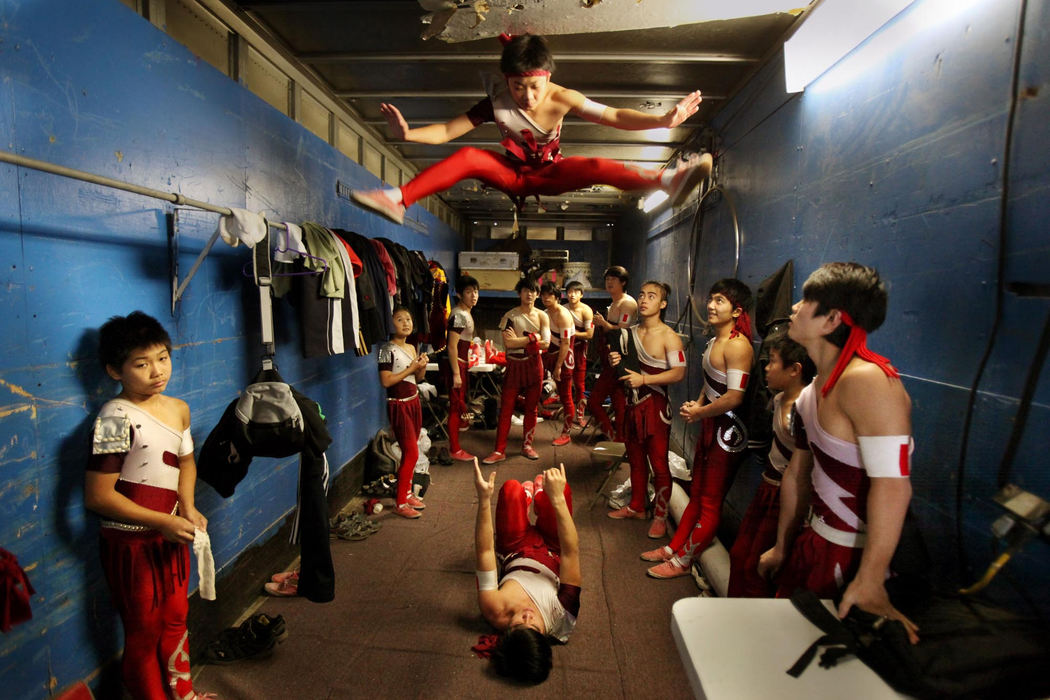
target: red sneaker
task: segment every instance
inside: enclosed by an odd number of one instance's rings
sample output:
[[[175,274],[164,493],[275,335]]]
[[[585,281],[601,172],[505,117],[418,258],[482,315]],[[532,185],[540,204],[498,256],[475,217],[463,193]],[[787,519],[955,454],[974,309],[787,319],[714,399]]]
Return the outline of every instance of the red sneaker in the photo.
[[[421,517],[421,513],[406,502],[406,503],[398,505],[392,511],[397,515],[409,519],[416,519]]]
[[[535,476],[533,480],[534,486],[536,492],[542,491],[544,486],[544,475],[541,473]]]
[[[656,549],[645,552],[640,555],[640,558],[645,561],[656,562],[663,562],[668,560],[675,555],[667,546],[663,546]]]
[[[607,517],[614,519],[631,519],[646,520],[646,514],[644,511],[640,512],[632,510],[629,506],[624,506],[624,507],[608,512]]]
[[[297,583],[299,576],[299,569],[292,571],[288,571],[282,572],[272,575],[271,580],[276,583],[281,583],[284,581],[291,579],[296,583]]]
[[[568,434],[563,434],[552,441],[552,445],[557,446],[563,446],[569,444],[571,441],[571,436]]]
[[[481,461],[485,464],[495,464],[500,462],[505,461],[506,457],[503,452],[494,451],[489,455]]]
[[[405,205],[393,201],[381,190],[373,190],[369,191],[351,191],[351,200],[361,207],[369,210],[397,224],[404,224]]]
[[[681,565],[674,561],[669,560],[648,569],[647,574],[651,577],[659,579],[667,579],[690,575],[692,568],[688,565]]]
[[[539,456],[535,449],[531,445],[527,445],[522,447],[522,455],[528,459],[533,460],[538,460]]]
[[[660,539],[666,536],[667,528],[666,518],[654,518],[647,533],[647,537],[653,539]]]
[[[280,582],[268,582],[264,584],[264,590],[269,595],[277,597],[290,597],[298,595],[297,588],[298,578],[292,579],[290,578]]]
[[[467,452],[462,448],[450,454],[453,460],[464,461],[473,461],[474,455]]]
[[[406,503],[413,508],[419,510],[425,509],[426,505],[423,500],[419,498],[412,494],[409,494],[407,498]]]

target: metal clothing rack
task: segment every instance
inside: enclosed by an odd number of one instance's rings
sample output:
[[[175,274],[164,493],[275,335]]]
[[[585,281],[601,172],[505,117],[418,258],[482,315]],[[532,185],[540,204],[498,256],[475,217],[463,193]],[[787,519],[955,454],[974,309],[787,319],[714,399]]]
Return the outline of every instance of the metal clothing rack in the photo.
[[[0,162],[11,164],[162,200],[181,206],[192,207],[226,216],[233,215],[233,209],[190,198],[178,193],[157,190],[99,175],[23,156],[5,151],[0,151]],[[272,364],[272,350],[274,342],[271,302],[270,275],[256,275],[255,280],[259,289],[262,320],[262,343],[268,352],[263,365]],[[220,235],[217,227],[191,268],[186,278],[179,284],[174,269],[172,279],[172,311],[201,264]],[[287,230],[284,224],[267,221],[267,226]],[[177,235],[177,219],[172,227],[172,235]]]

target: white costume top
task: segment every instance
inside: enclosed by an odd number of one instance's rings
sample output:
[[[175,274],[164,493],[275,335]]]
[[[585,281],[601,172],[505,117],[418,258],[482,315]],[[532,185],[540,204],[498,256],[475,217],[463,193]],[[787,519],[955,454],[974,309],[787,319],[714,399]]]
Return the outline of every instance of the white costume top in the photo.
[[[507,580],[514,580],[519,583],[534,603],[543,618],[547,635],[554,637],[563,643],[567,641],[576,624],[576,617],[565,608],[558,596],[561,584],[559,578],[545,565],[533,559],[527,558],[518,558],[507,564],[512,570],[506,573],[501,580],[501,584]],[[531,571],[515,568],[525,566],[535,570]]]
[[[397,373],[407,370],[415,359],[403,348],[391,340],[381,346],[378,352],[378,361],[380,370]],[[406,399],[414,397],[418,393],[415,373],[410,373],[399,382],[387,388],[387,394],[389,399]]]

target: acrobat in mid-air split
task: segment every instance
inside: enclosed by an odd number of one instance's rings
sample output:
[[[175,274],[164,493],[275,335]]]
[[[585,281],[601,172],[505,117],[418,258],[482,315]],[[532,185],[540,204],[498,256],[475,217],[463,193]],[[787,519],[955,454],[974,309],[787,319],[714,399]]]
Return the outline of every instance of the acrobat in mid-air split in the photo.
[[[417,143],[442,144],[460,137],[486,121],[498,124],[506,154],[466,146],[398,188],[351,192],[354,203],[401,224],[407,207],[424,197],[447,189],[460,181],[473,178],[508,194],[521,209],[528,196],[555,195],[600,183],[628,191],[666,190],[673,206],[679,206],[712,169],[711,154],[692,155],[674,169],[644,169],[605,158],[563,157],[559,149],[562,120],[570,112],[594,123],[629,130],[676,127],[697,112],[701,97],[699,90],[689,94],[663,115],[648,114],[632,109],[609,107],[592,101],[579,92],[557,85],[550,80],[555,63],[543,37],[526,34],[512,38],[502,35],[505,44],[500,63],[504,80],[491,76],[484,87],[489,96],[449,122],[411,129],[397,107],[383,103],[381,109],[395,138]]]

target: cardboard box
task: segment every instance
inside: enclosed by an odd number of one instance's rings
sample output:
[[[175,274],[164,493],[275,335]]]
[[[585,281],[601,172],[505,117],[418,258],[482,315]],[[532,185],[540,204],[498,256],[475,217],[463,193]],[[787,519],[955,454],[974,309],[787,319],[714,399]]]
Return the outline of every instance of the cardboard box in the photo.
[[[517,270],[461,269],[463,274],[472,276],[478,280],[481,290],[497,290],[512,291],[517,283],[521,278],[521,273]]]
[[[518,270],[521,256],[515,252],[505,252],[462,251],[458,255],[458,266],[461,271],[468,270]]]

